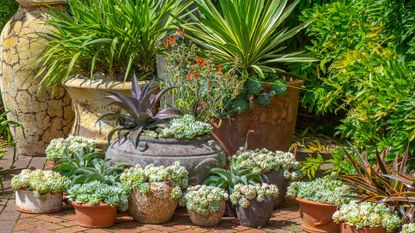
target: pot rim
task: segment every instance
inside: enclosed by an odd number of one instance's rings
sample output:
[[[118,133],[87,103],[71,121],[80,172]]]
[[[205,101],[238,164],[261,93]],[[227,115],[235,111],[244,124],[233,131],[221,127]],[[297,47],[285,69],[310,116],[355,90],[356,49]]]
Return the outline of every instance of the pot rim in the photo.
[[[147,142],[163,144],[186,144],[194,142],[207,142],[215,139],[209,134],[206,135],[200,136],[199,136],[192,139],[186,139],[166,138],[154,138],[146,136],[140,136],[140,142]],[[118,142],[114,142],[109,146],[117,145],[123,145]],[[131,143],[130,141],[126,141],[125,143]]]
[[[340,224],[342,225],[346,225],[352,228],[357,229],[375,229],[373,230],[380,229],[385,229],[385,228],[381,226],[379,227],[370,227],[356,228],[356,227],[345,222],[341,222]]]
[[[105,203],[100,203],[99,205],[85,204],[80,203],[75,201],[73,201],[71,202],[72,206],[76,207],[87,208],[100,208],[104,207],[117,208],[117,206],[110,206],[109,204]]]
[[[330,204],[318,202],[308,200],[296,197],[293,197],[294,200],[300,203],[308,204],[312,205],[323,206],[328,207],[332,207],[337,209],[337,206]]]
[[[62,5],[67,3],[67,0],[16,0],[19,5],[23,7],[32,7],[45,6]]]
[[[25,192],[32,193],[36,192],[34,190],[26,189],[21,189],[17,190],[13,190],[16,192]],[[64,191],[60,191],[62,192],[55,192],[53,193],[51,192],[41,193],[44,194],[57,195],[62,194],[63,196]]]
[[[65,81],[63,84],[65,88],[86,89],[91,89],[110,90],[108,89],[115,90],[131,90],[132,85],[131,81],[124,82],[116,81],[112,81],[100,79],[94,79],[83,77],[79,77],[77,76]],[[140,81],[140,84],[145,83],[144,81]]]

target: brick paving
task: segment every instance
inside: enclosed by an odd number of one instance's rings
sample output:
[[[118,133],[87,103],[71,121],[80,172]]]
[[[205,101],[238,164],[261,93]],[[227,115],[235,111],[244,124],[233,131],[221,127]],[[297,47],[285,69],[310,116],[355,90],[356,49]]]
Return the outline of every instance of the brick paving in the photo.
[[[178,232],[182,233],[211,232],[218,232],[222,233],[233,232],[237,232],[252,233],[257,232],[296,233],[303,232],[300,226],[301,220],[298,213],[298,205],[292,201],[287,201],[283,208],[274,211],[273,216],[269,222],[268,226],[258,229],[240,226],[237,219],[229,217],[224,217],[221,223],[218,227],[210,228],[197,227],[192,225],[188,216],[184,209],[178,209],[170,222],[159,225],[140,224],[133,221],[132,218],[125,214],[118,214],[116,225],[110,228],[102,229],[92,229],[83,227],[78,225],[73,209],[66,207],[64,211],[52,214],[25,214],[15,211],[14,196],[10,189],[10,180],[13,174],[17,174],[24,168],[50,169],[53,165],[49,163],[45,163],[45,158],[19,157],[12,168],[11,166],[11,156],[7,156],[2,160],[0,160],[0,168],[11,168],[10,172],[6,174],[4,184],[6,191],[0,195],[0,233],[7,233],[11,232],[22,233],[47,233],[51,232],[58,233],[70,233],[77,232],[100,233],[109,232],[126,233],[149,232]]]

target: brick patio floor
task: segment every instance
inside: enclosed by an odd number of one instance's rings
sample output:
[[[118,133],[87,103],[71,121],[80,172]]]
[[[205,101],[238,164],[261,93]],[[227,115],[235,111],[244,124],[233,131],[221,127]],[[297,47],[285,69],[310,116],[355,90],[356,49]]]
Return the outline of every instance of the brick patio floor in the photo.
[[[39,158],[19,157],[10,173],[6,175],[4,184],[6,191],[0,197],[0,233],[18,232],[21,233],[47,233],[52,232],[61,233],[84,232],[96,233],[105,232],[131,233],[142,232],[180,232],[184,233],[197,232],[241,232],[248,233],[261,232],[292,233],[302,232],[300,225],[301,221],[299,217],[297,204],[291,201],[287,201],[283,208],[274,211],[273,216],[268,226],[260,229],[247,228],[239,225],[237,219],[228,217],[224,217],[220,225],[214,228],[203,228],[192,225],[184,209],[178,209],[171,222],[165,224],[157,225],[140,224],[133,221],[130,216],[119,214],[116,225],[110,228],[102,229],[89,229],[78,225],[73,209],[68,208],[60,213],[39,215],[33,214],[21,214],[15,210],[14,197],[13,192],[10,191],[10,179],[12,175],[20,172],[20,170],[26,168],[49,169],[52,165],[45,163],[45,158]],[[10,156],[6,156],[6,158],[0,161],[0,168],[9,168],[11,164]]]

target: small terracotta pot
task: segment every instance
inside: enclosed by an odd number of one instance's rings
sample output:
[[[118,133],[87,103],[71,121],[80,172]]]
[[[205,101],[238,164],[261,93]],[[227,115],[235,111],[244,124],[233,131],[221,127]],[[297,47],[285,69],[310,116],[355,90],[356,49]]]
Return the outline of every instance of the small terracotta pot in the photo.
[[[49,193],[45,194],[47,199],[41,200],[34,196],[33,191],[25,190],[19,190],[15,192],[16,196],[16,208],[19,212],[33,214],[42,214],[53,213],[61,211],[63,206],[63,197],[62,193]]]
[[[193,211],[188,210],[188,213],[191,220],[194,225],[206,227],[210,227],[217,226],[220,222],[225,212],[226,207],[226,203],[224,200],[220,205],[220,209],[215,213],[211,214],[207,216],[199,214]]]
[[[368,227],[358,229],[353,226],[351,226],[345,223],[342,223],[341,226],[340,232],[343,233],[387,233],[386,229],[382,227],[378,227],[374,228]]]
[[[260,202],[258,202],[256,198],[250,201],[250,204],[248,208],[244,208],[238,205],[237,205],[236,209],[237,215],[241,225],[249,227],[256,227],[254,228],[265,226],[268,222],[272,215],[272,214],[274,207],[274,202],[272,198],[271,197],[267,197],[264,201]]]
[[[273,171],[269,173],[263,174],[262,176],[264,180],[264,183],[276,185],[279,191],[279,195],[278,196],[274,201],[274,208],[278,208],[281,207],[285,200],[286,195],[289,182],[284,176],[284,172],[283,170],[279,170],[277,171]]]
[[[113,207],[103,203],[104,204],[96,205],[82,204],[75,202],[71,202],[71,203],[75,209],[76,216],[79,224],[85,227],[94,228],[98,228],[109,227],[115,224],[116,217],[117,211],[117,207]]]
[[[340,233],[340,224],[336,224],[332,219],[332,215],[333,215],[337,208],[333,205],[320,203],[302,199],[298,198],[294,198],[300,205],[300,215],[302,219],[302,226],[303,230],[309,233]]]

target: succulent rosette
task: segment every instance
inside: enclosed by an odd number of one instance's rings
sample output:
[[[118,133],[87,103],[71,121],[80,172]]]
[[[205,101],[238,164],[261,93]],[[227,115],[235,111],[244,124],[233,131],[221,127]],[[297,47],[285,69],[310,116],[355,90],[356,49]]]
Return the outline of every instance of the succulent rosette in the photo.
[[[88,139],[84,137],[78,136],[70,136],[67,138],[57,138],[52,140],[48,146],[45,151],[46,156],[48,160],[56,160],[61,159],[64,155],[68,155],[71,156],[77,152],[84,150],[87,151],[91,151],[95,150],[96,145],[94,140]]]
[[[213,127],[208,123],[197,121],[194,116],[187,114],[181,117],[172,119],[170,123],[169,127],[163,129],[159,135],[159,137],[166,138],[187,139],[191,139],[197,137],[211,134]]]
[[[413,223],[409,224],[406,224],[402,226],[402,231],[401,229],[400,233],[415,233],[415,224]]]
[[[243,185],[239,184],[235,185],[234,189],[231,195],[230,194],[230,199],[233,205],[239,205],[244,208],[248,208],[250,205],[250,201],[254,200],[256,198],[258,202],[262,202],[268,197],[275,199],[278,197],[279,192],[278,188],[274,185],[270,185],[265,183],[261,184],[249,185]]]
[[[224,189],[219,188],[210,186],[202,185],[193,186],[188,188],[185,196],[185,200],[186,206],[188,210],[193,211],[201,215],[207,216],[215,213],[219,211],[222,203],[228,199],[228,195]]]

